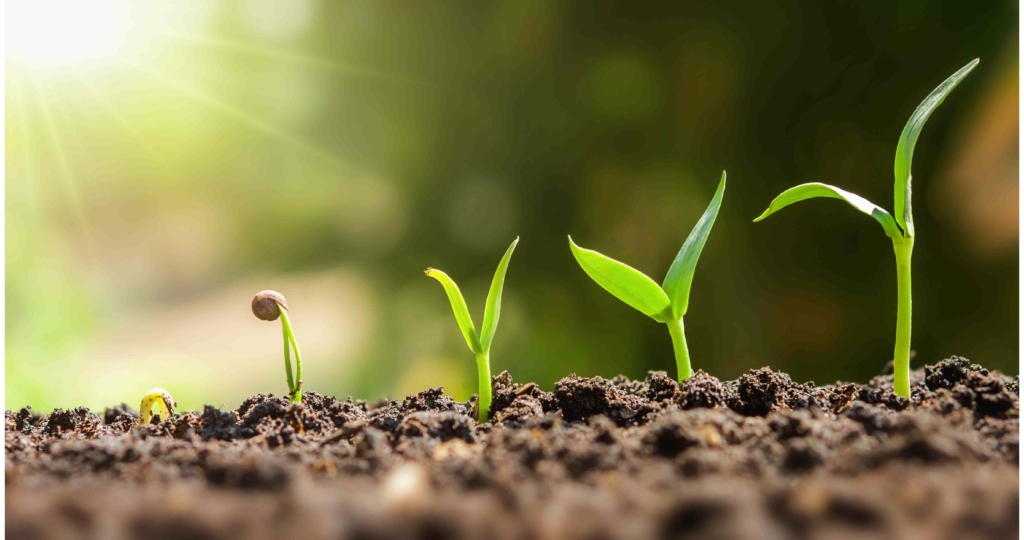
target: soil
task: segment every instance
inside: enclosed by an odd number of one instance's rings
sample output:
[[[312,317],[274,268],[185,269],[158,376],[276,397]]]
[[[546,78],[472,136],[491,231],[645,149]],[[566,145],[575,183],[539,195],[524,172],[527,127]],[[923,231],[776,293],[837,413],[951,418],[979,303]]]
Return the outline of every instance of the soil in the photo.
[[[955,357],[913,372],[910,400],[892,394],[892,374],[875,377],[868,385],[795,383],[788,375],[763,368],[726,382],[700,371],[681,385],[659,371],[642,380],[565,377],[548,393],[533,384],[515,384],[506,372],[495,377],[492,419],[482,426],[475,421],[474,402],[456,402],[437,387],[399,401],[340,400],[308,391],[298,406],[277,395],[255,395],[230,412],[207,406],[200,412],[183,412],[154,426],[138,426],[136,411],[124,405],[96,414],[83,407],[40,415],[28,408],[5,412],[6,531],[8,538],[356,538],[593,538],[1017,538],[1019,528],[1019,381]]]

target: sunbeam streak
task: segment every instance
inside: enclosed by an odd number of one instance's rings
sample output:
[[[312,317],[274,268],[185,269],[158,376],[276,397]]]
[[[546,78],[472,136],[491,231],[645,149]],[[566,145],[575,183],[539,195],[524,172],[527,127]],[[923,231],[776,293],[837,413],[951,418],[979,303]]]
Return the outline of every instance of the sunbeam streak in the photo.
[[[85,215],[75,179],[67,158],[67,154],[58,134],[49,101],[45,93],[41,88],[37,78],[30,75],[37,100],[44,119],[48,134],[60,168],[67,192],[82,231],[83,238],[88,242],[91,253],[96,253],[95,246]]]
[[[214,46],[246,53],[303,64],[331,71],[355,74],[367,77],[387,80],[431,88],[442,88],[439,84],[423,81],[407,76],[374,70],[350,64],[341,63],[321,58],[306,56],[264,47],[254,46],[223,39],[185,34],[164,32],[155,36],[170,39]]]
[[[84,77],[78,74],[77,78],[80,83],[87,88],[92,97],[108,114],[128,136],[158,167],[160,174],[165,177],[170,177],[170,165],[165,161],[145,143],[145,138],[139,135],[136,131],[118,111],[114,105],[90,82]]]
[[[313,155],[329,161],[352,174],[359,174],[354,169],[332,154],[295,136],[282,131],[251,115],[235,108],[209,95],[200,89],[154,69],[135,62],[128,64],[170,85],[182,92],[228,114],[262,132],[277,138]]]
[[[28,117],[29,110],[27,93],[25,87],[24,76],[17,76],[19,123],[21,142],[21,155],[23,162],[23,177],[17,181],[8,181],[7,186],[17,185],[24,192],[28,194],[30,211],[25,213],[33,219],[40,219],[38,213],[40,193],[39,187],[35,179],[35,170],[33,162],[33,143],[31,126]],[[17,226],[25,226],[25,223],[18,223]],[[8,76],[13,74],[9,71]]]

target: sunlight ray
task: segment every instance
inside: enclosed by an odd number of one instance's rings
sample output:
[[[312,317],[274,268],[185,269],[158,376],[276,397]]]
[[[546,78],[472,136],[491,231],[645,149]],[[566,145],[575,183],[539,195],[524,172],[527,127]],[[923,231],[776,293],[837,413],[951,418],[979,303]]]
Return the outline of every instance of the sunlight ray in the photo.
[[[37,100],[43,115],[48,135],[59,165],[68,195],[73,206],[76,217],[82,230],[83,237],[90,245],[89,252],[96,253],[95,244],[88,226],[78,188],[75,183],[75,178],[68,161],[67,154],[58,134],[49,101],[45,93],[41,88],[38,79],[34,76],[30,75]]]
[[[294,62],[332,71],[356,74],[368,77],[383,79],[426,87],[440,87],[440,85],[397,74],[379,71],[350,64],[336,62],[328,59],[308,56],[262,47],[240,43],[224,39],[178,33],[162,32],[158,37],[214,46],[267,57]]]
[[[33,162],[33,143],[31,127],[28,119],[29,103],[23,74],[16,77],[18,89],[18,96],[21,144],[21,153],[23,161],[23,172],[24,178],[19,182],[14,183],[23,185],[26,192],[30,193],[31,205],[31,217],[39,220],[39,187],[35,180],[35,170]],[[13,75],[13,71],[9,71],[8,76]],[[9,186],[12,182],[8,177]]]
[[[358,174],[355,170],[336,156],[316,146],[273,126],[254,116],[229,105],[210,95],[198,88],[159,71],[133,61],[130,65],[141,71],[161,80],[182,92],[228,114],[262,132],[277,138],[313,155],[327,160],[352,174]]]
[[[145,139],[133,128],[124,117],[108,99],[90,82],[84,77],[78,74],[77,78],[80,83],[88,89],[92,97],[115,121],[118,125],[158,167],[161,176],[168,178],[171,176],[169,164],[165,161],[145,143]]]

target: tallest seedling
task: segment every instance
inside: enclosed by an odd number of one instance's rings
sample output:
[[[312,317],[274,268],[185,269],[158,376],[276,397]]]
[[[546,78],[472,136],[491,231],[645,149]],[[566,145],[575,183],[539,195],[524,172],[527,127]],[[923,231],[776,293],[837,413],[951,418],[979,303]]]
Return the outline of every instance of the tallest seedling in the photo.
[[[760,221],[782,208],[798,201],[818,197],[834,198],[844,200],[858,210],[869,215],[879,222],[893,243],[896,261],[898,292],[897,324],[894,357],[894,390],[896,394],[906,398],[910,398],[909,375],[909,364],[911,333],[911,259],[915,236],[911,200],[911,166],[915,145],[925,123],[931,114],[966,75],[978,65],[979,60],[975,59],[939,85],[916,109],[905,126],[898,142],[894,168],[895,177],[894,196],[895,219],[883,209],[855,194],[821,183],[808,183],[788,189],[774,199],[767,210],[753,221]]]

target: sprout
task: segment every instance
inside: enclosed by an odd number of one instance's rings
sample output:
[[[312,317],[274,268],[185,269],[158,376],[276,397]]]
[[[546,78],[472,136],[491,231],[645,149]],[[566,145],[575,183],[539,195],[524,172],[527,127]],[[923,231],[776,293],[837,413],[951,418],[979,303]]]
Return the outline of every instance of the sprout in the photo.
[[[895,218],[883,209],[861,197],[832,186],[820,183],[808,183],[788,189],[774,199],[764,213],[753,221],[760,221],[782,208],[798,201],[817,197],[834,198],[844,200],[858,210],[874,218],[892,240],[896,259],[898,294],[896,338],[894,354],[894,390],[897,395],[910,398],[909,375],[909,366],[911,331],[911,259],[915,234],[912,214],[911,195],[911,164],[915,145],[925,123],[931,114],[966,75],[978,65],[979,60],[975,59],[943,82],[917,107],[904,128],[897,145],[894,169],[895,179],[894,194]]]
[[[673,262],[661,286],[640,271],[597,252],[578,247],[569,236],[570,247],[576,259],[585,272],[600,286],[627,304],[652,318],[667,325],[672,340],[679,380],[688,379],[691,375],[691,366],[684,331],[683,318],[687,311],[689,295],[696,264],[717,216],[722,200],[726,183],[726,174],[724,170],[719,185],[708,207],[692,230]]]
[[[252,312],[258,318],[265,321],[272,321],[281,318],[284,343],[284,356],[290,401],[294,403],[301,403],[302,369],[301,356],[287,312],[288,307],[284,296],[275,291],[265,290],[257,294],[252,301]],[[295,373],[294,378],[289,354],[293,349],[295,357]]]
[[[475,353],[478,371],[479,396],[478,405],[478,420],[481,424],[487,421],[492,401],[492,393],[489,358],[490,347],[499,319],[503,286],[510,258],[520,238],[516,237],[503,256],[497,268],[490,287],[486,301],[481,334],[478,335],[461,292],[455,282],[444,272],[431,268],[425,269],[425,274],[439,281],[444,288],[454,313],[457,322],[470,349]]]
[[[141,402],[140,407],[140,425],[146,425],[150,424],[152,417],[152,409],[155,404],[159,410],[159,416],[162,421],[171,418],[173,414],[173,409],[178,405],[173,400],[170,394],[162,388],[153,388],[146,393]]]

